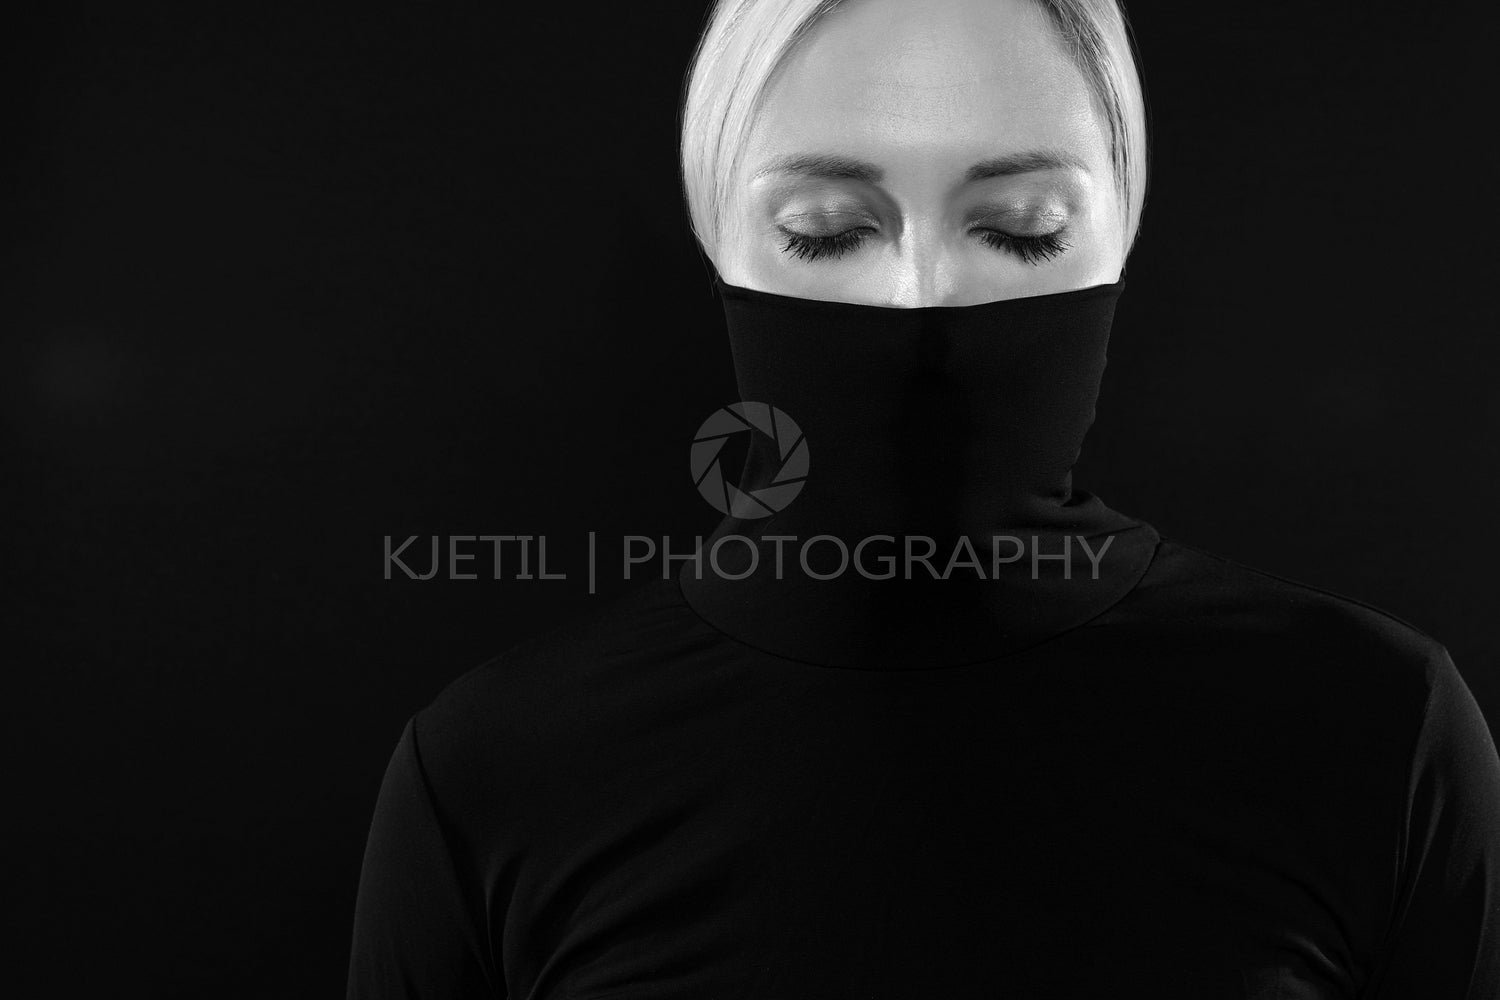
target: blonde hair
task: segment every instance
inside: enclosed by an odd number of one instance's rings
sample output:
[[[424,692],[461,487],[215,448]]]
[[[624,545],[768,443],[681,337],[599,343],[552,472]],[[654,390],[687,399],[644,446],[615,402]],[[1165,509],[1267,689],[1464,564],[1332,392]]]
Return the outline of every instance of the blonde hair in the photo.
[[[712,261],[731,208],[731,181],[736,177],[761,102],[776,72],[796,46],[822,19],[849,0],[716,0],[690,62],[680,110],[680,165],[689,221],[700,245]],[[1032,0],[1043,8],[1084,77],[1107,127],[1112,169],[1124,219],[1125,253],[1129,253],[1138,232],[1147,187],[1147,110],[1129,23],[1118,0]]]

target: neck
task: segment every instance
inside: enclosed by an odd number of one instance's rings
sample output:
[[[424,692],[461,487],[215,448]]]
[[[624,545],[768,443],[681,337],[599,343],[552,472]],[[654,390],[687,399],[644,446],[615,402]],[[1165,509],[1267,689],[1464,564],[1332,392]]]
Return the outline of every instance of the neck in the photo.
[[[766,407],[745,407],[753,423],[783,424],[780,443],[772,434],[754,433],[731,510],[704,548],[726,538],[708,564],[687,565],[679,577],[685,597],[701,616],[729,635],[776,655],[830,665],[896,668],[951,665],[1002,656],[1081,624],[1118,600],[1140,578],[1159,538],[1151,527],[1109,510],[1098,497],[1073,487],[1072,472],[1094,414],[1113,314],[1124,281],[1070,292],[967,306],[902,309],[774,295],[719,282],[741,398]],[[788,416],[802,432],[808,465],[802,469],[783,425]]]

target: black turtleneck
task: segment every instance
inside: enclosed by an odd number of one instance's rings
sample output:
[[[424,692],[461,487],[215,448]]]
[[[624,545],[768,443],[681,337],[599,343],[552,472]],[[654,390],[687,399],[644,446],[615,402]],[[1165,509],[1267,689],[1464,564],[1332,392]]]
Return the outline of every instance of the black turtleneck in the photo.
[[[819,665],[905,669],[942,667],[991,659],[1080,624],[1117,602],[1143,575],[1160,538],[1152,527],[1108,509],[1098,497],[1072,488],[1071,473],[1095,413],[1113,312],[1124,281],[1071,292],[968,306],[903,309],[788,297],[715,282],[723,299],[740,396],[793,419],[810,454],[805,481],[793,501],[769,517],[726,518],[707,544],[731,534],[755,540],[757,555],[742,543],[723,545],[717,571],[701,562],[684,566],[680,578],[685,599],[704,620],[759,650]],[[776,488],[787,441],[757,433],[737,485],[751,496]],[[932,552],[924,563],[907,558]]]
[[[757,429],[741,473],[711,472],[731,512],[704,546],[721,541],[718,561],[699,560],[463,675],[408,722],[390,762],[372,823],[356,908],[348,996],[590,1000],[846,1000],[1152,996],[1164,1000],[1492,1000],[1500,995],[1500,759],[1483,716],[1442,643],[1369,604],[1227,561],[1169,539],[1072,485],[1072,470],[1092,418],[1119,284],[974,306],[901,309],[777,296],[719,282],[743,404],[722,423]]]

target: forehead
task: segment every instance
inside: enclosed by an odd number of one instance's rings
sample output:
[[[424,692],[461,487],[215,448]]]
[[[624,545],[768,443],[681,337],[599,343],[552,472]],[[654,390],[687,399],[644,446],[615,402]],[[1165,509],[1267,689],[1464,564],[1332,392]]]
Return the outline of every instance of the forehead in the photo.
[[[944,169],[999,154],[1039,148],[1066,149],[1100,170],[1107,167],[1107,143],[1084,77],[1065,50],[1045,12],[1030,0],[856,0],[824,18],[794,49],[767,90],[747,150],[748,166],[788,151],[817,150],[867,158],[899,175],[905,169]]]

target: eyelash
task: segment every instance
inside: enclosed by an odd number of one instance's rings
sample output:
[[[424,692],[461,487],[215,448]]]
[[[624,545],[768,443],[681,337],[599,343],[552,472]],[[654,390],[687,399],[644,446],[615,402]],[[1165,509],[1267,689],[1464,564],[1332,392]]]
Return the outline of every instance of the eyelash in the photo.
[[[862,228],[851,229],[831,236],[814,236],[780,228],[785,239],[781,250],[800,259],[815,260],[824,258],[835,259],[857,248],[862,244],[869,230]],[[996,249],[1014,254],[1024,262],[1037,265],[1066,251],[1071,246],[1057,233],[1021,236],[988,229],[981,229],[976,231],[984,243]]]

